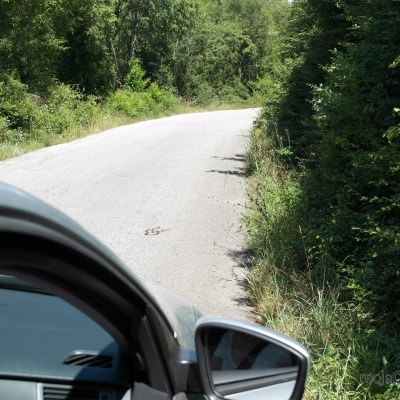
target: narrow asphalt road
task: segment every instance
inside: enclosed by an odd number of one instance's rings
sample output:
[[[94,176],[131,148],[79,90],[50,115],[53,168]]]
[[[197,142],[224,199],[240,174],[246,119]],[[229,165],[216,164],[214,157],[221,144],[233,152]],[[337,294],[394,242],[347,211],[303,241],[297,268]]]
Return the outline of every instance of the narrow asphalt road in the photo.
[[[221,316],[242,319],[250,319],[249,309],[242,300],[244,295],[239,284],[245,272],[242,255],[243,233],[239,231],[240,219],[245,203],[245,180],[243,176],[243,162],[247,136],[258,111],[253,109],[181,115],[139,123],[114,129],[66,144],[50,147],[0,163],[0,181],[11,183],[54,205],[74,219],[114,251],[139,277],[165,288],[188,300],[206,315]]]

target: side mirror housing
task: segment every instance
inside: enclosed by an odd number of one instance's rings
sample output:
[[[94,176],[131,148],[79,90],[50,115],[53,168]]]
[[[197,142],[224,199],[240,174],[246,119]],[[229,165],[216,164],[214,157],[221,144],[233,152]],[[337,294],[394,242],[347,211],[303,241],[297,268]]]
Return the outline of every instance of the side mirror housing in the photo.
[[[308,350],[298,342],[286,336],[264,327],[255,324],[220,318],[201,318],[196,325],[195,339],[200,373],[203,387],[210,399],[253,400],[269,399],[280,400],[293,400],[302,399],[309,371],[310,357]]]

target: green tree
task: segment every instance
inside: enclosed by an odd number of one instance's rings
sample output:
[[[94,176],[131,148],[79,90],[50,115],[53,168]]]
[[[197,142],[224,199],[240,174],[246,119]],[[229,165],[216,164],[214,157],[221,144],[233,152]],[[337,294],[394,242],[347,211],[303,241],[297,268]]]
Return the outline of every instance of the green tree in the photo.
[[[45,91],[56,75],[57,63],[60,56],[64,50],[64,38],[60,34],[56,21],[62,13],[62,4],[56,0],[18,1],[0,0],[0,72],[16,72],[19,76],[23,83],[29,84],[32,90]]]
[[[339,261],[347,258],[346,267],[338,271],[348,282],[353,296],[366,302],[369,308],[382,317],[388,313],[394,316],[395,300],[399,295],[400,271],[398,264],[400,253],[400,230],[398,226],[400,193],[399,178],[400,147],[397,140],[389,141],[385,134],[400,122],[399,117],[394,110],[400,102],[399,67],[394,62],[398,56],[400,8],[393,2],[379,0],[360,3],[348,1],[339,2],[347,20],[352,23],[352,28],[342,51],[335,51],[331,65],[327,67],[327,79],[325,85],[315,88],[313,101],[317,126],[320,138],[310,165],[308,197],[314,210],[324,204],[324,219],[319,218],[315,221],[321,238],[325,238],[325,249]],[[318,184],[320,195],[316,198],[310,190]]]
[[[265,111],[265,122],[271,124],[271,130],[277,127],[280,135],[284,138],[290,138],[290,146],[297,156],[305,157],[311,151],[310,146],[317,140],[315,131],[310,128],[314,111],[312,106],[313,92],[313,87],[323,83],[327,77],[325,67],[332,61],[332,51],[340,46],[348,31],[349,24],[343,15],[343,11],[335,0],[309,0],[305,1],[295,0],[290,7],[289,21],[283,34],[285,39],[280,50],[281,62],[284,67],[279,70],[279,75],[275,77],[282,82],[282,94]]]
[[[297,260],[303,259],[305,248],[309,264],[317,269],[324,268],[330,277],[349,289],[341,293],[359,307],[360,315],[390,316],[395,321],[393,300],[399,295],[399,281],[400,231],[398,227],[399,209],[399,184],[398,177],[400,156],[398,139],[390,132],[397,132],[399,117],[396,111],[400,102],[398,51],[400,32],[400,11],[396,2],[383,0],[357,2],[350,0],[333,1],[299,0],[292,3],[290,19],[281,52],[283,64],[282,73],[277,75],[281,82],[281,92],[264,110],[260,124],[265,134],[288,147],[278,153],[297,168],[301,190],[297,206],[297,215],[301,215],[302,241],[300,247],[297,240],[287,241],[291,253],[298,255]]]
[[[112,11],[107,1],[99,0],[72,0],[68,2],[62,17],[71,22],[65,26],[65,49],[59,62],[57,77],[62,82],[73,85],[77,85],[86,92],[92,94],[104,94],[108,92],[114,75],[112,57],[107,46],[107,40],[110,35],[111,26],[113,19]]]
[[[132,58],[130,64],[130,70],[126,77],[125,82],[125,87],[126,87],[135,92],[140,92],[144,90],[148,84],[148,79],[145,79],[145,72],[141,68],[138,58]]]

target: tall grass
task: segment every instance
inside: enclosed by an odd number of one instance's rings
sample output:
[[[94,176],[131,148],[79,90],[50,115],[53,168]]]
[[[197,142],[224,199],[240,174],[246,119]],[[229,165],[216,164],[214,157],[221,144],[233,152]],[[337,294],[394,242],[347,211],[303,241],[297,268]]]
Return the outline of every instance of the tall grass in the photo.
[[[256,309],[256,319],[271,328],[295,338],[309,348],[312,359],[310,376],[305,395],[305,399],[400,399],[400,385],[389,382],[392,373],[400,370],[400,356],[398,339],[385,324],[373,328],[360,319],[354,302],[345,302],[341,295],[344,288],[339,286],[329,272],[330,259],[327,255],[318,265],[314,265],[302,237],[301,223],[305,217],[301,212],[301,174],[282,162],[286,155],[278,136],[268,138],[263,129],[255,128],[251,135],[247,157],[247,167],[251,175],[248,189],[251,202],[244,219],[247,229],[247,244],[252,256],[252,267],[247,277],[247,292]],[[376,375],[373,383],[361,378],[363,374]],[[388,374],[387,382],[382,385],[382,376]]]
[[[20,140],[6,140],[0,143],[0,161],[14,157],[46,147],[69,142],[89,135],[98,133],[115,127],[129,124],[134,122],[135,120],[124,115],[116,115],[105,112],[100,112],[99,108],[98,116],[87,124],[74,123],[60,134],[51,132],[41,133],[37,133],[31,136],[27,135]]]

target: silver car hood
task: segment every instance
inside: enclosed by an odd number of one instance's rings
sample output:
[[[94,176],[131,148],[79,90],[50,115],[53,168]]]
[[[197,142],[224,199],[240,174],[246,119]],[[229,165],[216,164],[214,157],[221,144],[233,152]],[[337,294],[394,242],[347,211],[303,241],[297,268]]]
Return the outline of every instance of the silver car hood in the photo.
[[[144,282],[148,292],[152,297],[155,303],[157,303],[159,309],[161,309],[164,316],[167,320],[170,327],[173,332],[174,338],[178,341],[181,349],[194,350],[195,346],[194,341],[194,328],[197,320],[202,317],[202,314],[188,302],[166,290],[150,283]]]

